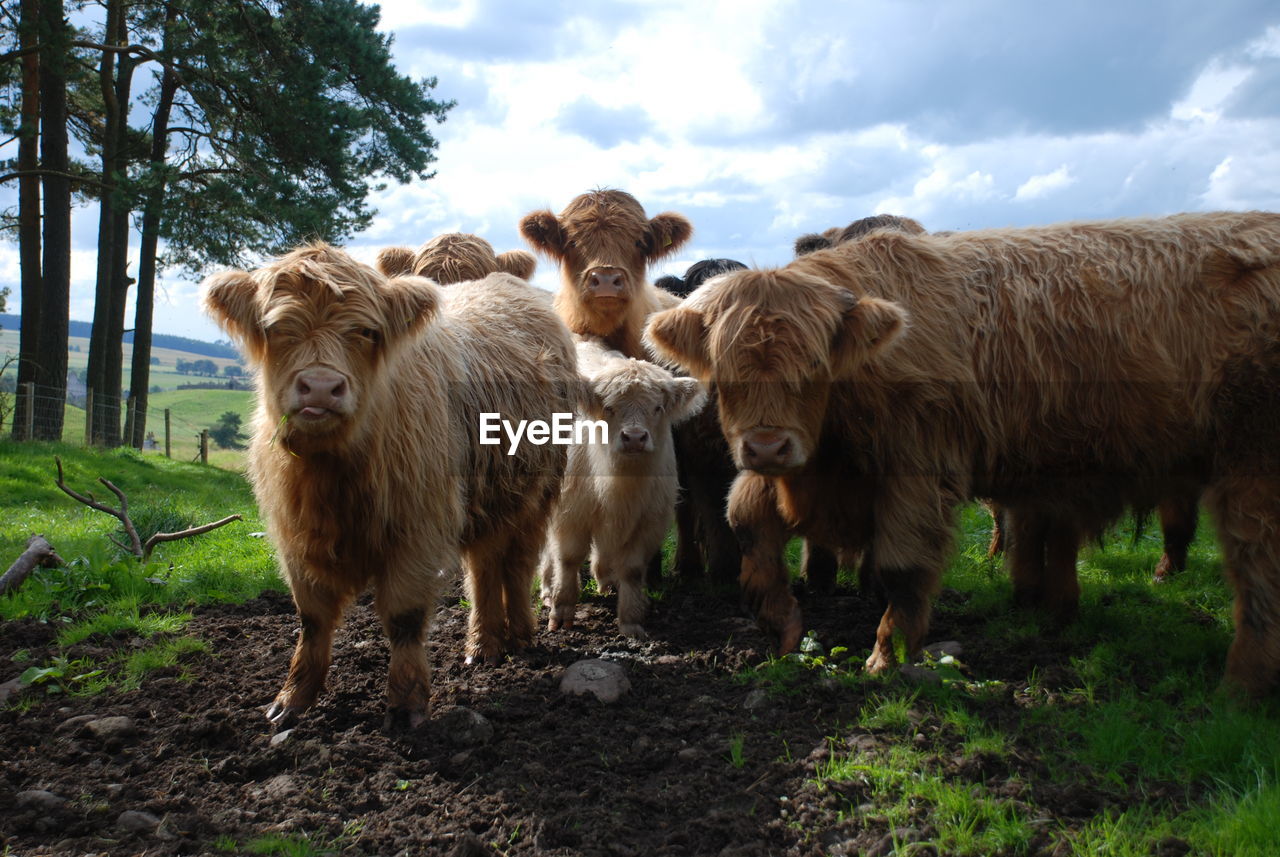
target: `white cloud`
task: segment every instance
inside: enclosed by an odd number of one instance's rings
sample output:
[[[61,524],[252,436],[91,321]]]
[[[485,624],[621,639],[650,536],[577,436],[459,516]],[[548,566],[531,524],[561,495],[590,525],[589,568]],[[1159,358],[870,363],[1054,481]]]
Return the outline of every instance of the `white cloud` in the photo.
[[[1014,200],[1021,201],[1038,199],[1072,184],[1076,181],[1070,174],[1065,164],[1050,173],[1033,176],[1017,188],[1014,194]]]
[[[523,247],[515,224],[534,207],[560,209],[575,195],[594,186],[616,186],[634,193],[650,212],[680,210],[695,223],[692,244],[659,270],[678,272],[703,255],[728,256],[764,266],[786,262],[795,236],[882,211],[918,217],[929,229],[963,229],[1218,208],[1280,209],[1280,101],[1270,96],[1280,54],[1280,6],[1262,0],[1160,1],[1165,12],[1154,17],[1149,5],[1086,0],[1049,9],[1006,0],[969,4],[904,4],[890,0],[865,0],[848,16],[812,0],[742,0],[690,4],[681,0],[588,4],[551,0],[534,7],[511,0],[389,0],[381,5],[402,72],[439,78],[438,95],[459,100],[447,122],[432,129],[439,143],[436,179],[384,189],[371,201],[380,214],[349,246],[365,261],[387,244],[417,245],[443,231],[483,233],[499,250]],[[157,331],[213,338],[222,335],[196,311],[195,285],[172,275],[162,281],[169,302],[157,308]],[[75,318],[91,318],[93,209],[77,210]],[[0,245],[0,284],[16,283],[16,247]],[[537,283],[554,288],[557,274],[541,259]],[[0,206],[12,205],[12,189],[0,187]]]

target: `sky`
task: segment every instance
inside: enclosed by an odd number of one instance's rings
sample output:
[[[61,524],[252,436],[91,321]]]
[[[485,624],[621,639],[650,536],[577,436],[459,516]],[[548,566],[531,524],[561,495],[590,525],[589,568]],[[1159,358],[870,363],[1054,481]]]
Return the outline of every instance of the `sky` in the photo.
[[[649,274],[680,273],[702,257],[730,257],[761,267],[787,263],[795,237],[879,212],[912,216],[932,232],[1207,210],[1280,209],[1280,4],[1272,0],[1080,0],[1050,4],[1023,0],[698,0],[544,0],[536,4],[506,0],[388,0],[380,6],[398,69],[414,78],[437,77],[434,97],[458,101],[445,122],[431,129],[440,143],[435,178],[377,192],[373,226],[345,243],[354,256],[370,263],[384,245],[417,246],[439,233],[464,230],[485,236],[498,250],[529,249],[517,232],[519,217],[539,207],[559,212],[575,195],[600,186],[629,190],[651,215],[679,211],[695,226],[691,242]],[[171,274],[161,277],[154,330],[211,341],[225,337],[198,309],[198,282]],[[92,319],[96,210],[77,209],[74,225],[72,319]],[[0,243],[0,285],[11,285],[10,312],[17,308],[17,247]],[[550,260],[541,257],[534,283],[554,290],[559,276]],[[0,188],[0,207],[16,204],[16,188]]]

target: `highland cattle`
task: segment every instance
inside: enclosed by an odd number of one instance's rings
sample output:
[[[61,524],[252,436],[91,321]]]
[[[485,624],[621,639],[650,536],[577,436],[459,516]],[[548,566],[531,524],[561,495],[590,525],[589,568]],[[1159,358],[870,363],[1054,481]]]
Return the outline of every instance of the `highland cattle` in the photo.
[[[607,424],[607,442],[571,446],[559,505],[553,514],[542,569],[542,591],[550,630],[572,627],[581,587],[578,571],[590,551],[592,573],[602,592],[616,589],[618,628],[623,635],[641,638],[648,599],[644,587],[644,572],[651,557],[659,550],[673,519],[678,484],[671,428],[701,410],[707,396],[697,380],[673,375],[656,364],[623,356],[592,339],[578,344],[579,370],[586,380],[582,421],[601,420]]]
[[[887,603],[867,668],[880,671],[895,663],[893,636],[900,631],[913,655],[925,641],[932,595],[949,551],[955,506],[972,496],[988,496],[1009,508],[1072,527],[1203,486],[1235,593],[1235,636],[1225,670],[1230,684],[1256,695],[1276,686],[1280,667],[1280,400],[1280,215],[1254,212],[1197,214],[921,236],[881,231],[772,269],[728,274],[648,322],[647,338],[656,351],[715,387],[721,422],[742,473],[730,496],[729,513],[747,553],[743,566],[765,623],[787,648],[798,641],[800,624],[779,563],[781,539],[793,530],[844,547],[868,538]],[[1067,574],[1048,568],[1037,576],[1031,601],[1070,601]]]
[[[303,246],[253,272],[230,271],[213,275],[204,284],[204,307],[239,344],[259,376],[258,402],[248,472],[302,624],[286,681],[267,712],[272,723],[286,726],[316,701],[330,666],[334,633],[346,605],[369,585],[390,646],[388,725],[416,726],[429,712],[430,676],[425,642],[449,573],[462,568],[471,609],[466,649],[468,659],[494,660],[529,643],[536,629],[530,588],[567,457],[564,446],[522,444],[516,454],[477,442],[481,412],[498,412],[511,419],[541,419],[574,409],[580,385],[570,333],[530,285],[503,273],[443,290],[424,277],[387,277],[327,244]]]

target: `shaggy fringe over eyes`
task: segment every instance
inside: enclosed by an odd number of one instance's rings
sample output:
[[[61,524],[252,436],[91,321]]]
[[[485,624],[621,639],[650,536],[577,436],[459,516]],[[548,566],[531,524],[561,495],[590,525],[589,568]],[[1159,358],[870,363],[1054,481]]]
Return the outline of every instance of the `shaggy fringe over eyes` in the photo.
[[[709,326],[708,349],[714,364],[743,367],[749,364],[730,353],[753,352],[763,359],[756,362],[759,368],[776,375],[779,381],[798,383],[831,372],[831,345],[849,296],[841,290],[820,280],[796,273],[767,270],[729,274],[718,285],[718,293],[706,303],[722,306],[732,300],[727,308],[705,307],[713,322]]]

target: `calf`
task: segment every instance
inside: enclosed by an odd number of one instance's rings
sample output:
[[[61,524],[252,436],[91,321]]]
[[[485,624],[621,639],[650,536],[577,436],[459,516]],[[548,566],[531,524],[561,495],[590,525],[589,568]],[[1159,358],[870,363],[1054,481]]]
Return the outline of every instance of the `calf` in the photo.
[[[511,420],[546,420],[555,412],[571,412],[579,380],[569,332],[531,286],[504,273],[442,290],[424,277],[386,277],[327,244],[300,248],[252,273],[234,270],[212,276],[204,284],[204,307],[235,340],[259,374],[257,415],[249,455],[249,475],[298,611],[302,628],[284,685],[267,712],[272,723],[289,724],[315,702],[329,668],[334,631],[348,602],[369,585],[391,647],[388,725],[418,725],[429,713],[429,665],[424,645],[448,571],[463,567],[471,607],[466,657],[491,661],[530,642],[535,625],[530,589],[550,510],[558,497],[566,456],[563,446],[523,444],[514,452],[478,443],[481,413],[496,412]]]
[[[657,351],[715,386],[722,424],[742,473],[734,487],[728,513],[752,551],[744,561],[766,621],[785,646],[795,645],[799,624],[779,569],[779,539],[792,528],[842,546],[867,537],[888,603],[867,667],[880,671],[894,663],[893,634],[901,631],[909,653],[920,650],[928,626],[929,600],[950,547],[954,506],[971,496],[989,496],[1009,508],[1067,524],[1110,516],[1125,505],[1152,505],[1195,484],[1217,521],[1227,574],[1235,586],[1236,635],[1226,664],[1228,682],[1256,695],[1272,688],[1280,676],[1280,448],[1274,442],[1280,418],[1280,215],[1255,212],[1180,215],[1156,220],[1113,221],[923,237],[883,232],[805,256],[780,269],[730,273],[649,322],[648,336]],[[1048,568],[1040,577],[1038,598],[1071,599],[1067,575]]]
[[[643,580],[646,563],[660,548],[673,516],[678,482],[670,427],[700,411],[707,396],[695,379],[674,376],[655,364],[626,357],[594,340],[578,344],[579,368],[591,387],[584,417],[607,424],[607,442],[571,446],[560,504],[552,518],[542,571],[542,594],[549,611],[548,628],[571,628],[580,591],[579,568],[590,550],[592,572],[602,592],[611,587],[617,590],[619,631],[626,636],[645,637],[642,622],[648,605]]]
[[[482,237],[467,233],[445,233],[430,240],[416,251],[403,247],[388,247],[379,252],[375,263],[379,270],[388,276],[411,274],[427,277],[442,285],[481,279],[492,273],[504,272],[525,280],[531,279],[536,269],[536,259],[526,251],[514,250],[496,254],[491,244]]]

